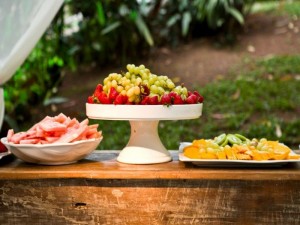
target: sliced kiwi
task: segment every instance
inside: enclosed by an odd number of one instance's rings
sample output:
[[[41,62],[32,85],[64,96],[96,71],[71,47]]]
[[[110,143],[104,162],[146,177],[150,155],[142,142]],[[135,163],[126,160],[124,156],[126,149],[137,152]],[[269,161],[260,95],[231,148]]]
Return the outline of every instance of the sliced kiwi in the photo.
[[[242,141],[246,141],[248,139],[246,137],[240,134],[233,134]]]
[[[216,144],[221,145],[226,139],[226,134],[224,133],[220,135],[215,138],[214,140]]]
[[[242,142],[242,140],[236,136],[232,134],[228,134],[227,137],[229,143],[233,145],[234,144],[241,144]]]

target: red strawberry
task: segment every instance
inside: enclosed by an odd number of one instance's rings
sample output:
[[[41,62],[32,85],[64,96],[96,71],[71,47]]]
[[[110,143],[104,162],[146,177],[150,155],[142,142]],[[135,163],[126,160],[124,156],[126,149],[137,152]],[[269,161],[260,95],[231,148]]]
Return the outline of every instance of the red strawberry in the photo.
[[[99,102],[103,104],[111,104],[111,102],[109,98],[107,96],[105,92],[101,92],[98,97]]]
[[[118,95],[118,93],[114,87],[111,87],[109,93],[109,98],[112,103],[116,98]]]
[[[97,95],[103,91],[103,86],[100,84],[99,83],[96,87],[95,92],[94,90],[94,95]]]
[[[87,103],[92,104],[94,103],[94,99],[93,96],[88,96]]]
[[[201,95],[200,98],[198,100],[199,103],[203,103],[204,99],[203,95],[202,97]]]
[[[148,96],[144,97],[140,103],[142,105],[146,105],[150,104],[150,98],[151,97]]]
[[[114,101],[114,104],[126,104],[128,100],[128,97],[121,94],[117,95],[117,96]]]
[[[149,97],[149,104],[152,105],[158,105],[159,103],[158,96],[156,95],[151,96],[153,97]]]
[[[202,103],[204,101],[204,97],[201,95],[200,95],[198,91],[194,91],[194,93],[193,94],[197,96],[198,99],[197,102]]]
[[[191,94],[191,95],[187,97],[186,102],[188,104],[196,104],[198,102],[198,98],[195,94]]]
[[[174,99],[173,104],[176,104],[174,105],[179,104],[184,104],[184,102],[180,95],[178,94],[176,94]]]
[[[169,97],[170,96],[173,101],[175,97],[176,97],[177,93],[172,91],[172,92],[169,93]]]
[[[161,104],[165,105],[169,105],[173,102],[171,102],[171,98],[169,94],[165,93],[161,98]]]
[[[8,151],[7,150],[7,149],[5,145],[0,141],[0,153]]]
[[[127,100],[128,101],[124,104],[129,105],[133,105],[134,103]]]

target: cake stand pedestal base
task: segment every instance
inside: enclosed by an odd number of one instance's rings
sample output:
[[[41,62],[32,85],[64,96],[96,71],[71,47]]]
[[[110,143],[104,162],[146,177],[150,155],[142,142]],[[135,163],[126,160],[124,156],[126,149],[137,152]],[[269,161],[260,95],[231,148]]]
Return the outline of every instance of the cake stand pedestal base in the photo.
[[[158,134],[158,125],[159,121],[157,120],[148,121],[142,120],[130,120],[131,130],[131,135],[129,141],[127,145],[120,153],[117,159],[120,162],[130,164],[154,164],[167,162],[172,160],[170,153],[166,149],[162,143]]]

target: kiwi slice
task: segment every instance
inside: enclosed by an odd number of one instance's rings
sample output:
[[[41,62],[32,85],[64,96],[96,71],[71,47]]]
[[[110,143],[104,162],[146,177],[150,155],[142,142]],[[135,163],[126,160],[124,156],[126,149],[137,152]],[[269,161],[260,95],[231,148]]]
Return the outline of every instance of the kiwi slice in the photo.
[[[214,139],[215,143],[219,145],[219,146],[224,142],[226,141],[226,134],[224,133],[218,136]]]
[[[246,141],[248,139],[246,137],[240,134],[235,134],[236,137],[243,141]]]
[[[229,143],[233,145],[234,144],[241,144],[242,142],[242,140],[236,136],[232,134],[228,134],[227,137]]]

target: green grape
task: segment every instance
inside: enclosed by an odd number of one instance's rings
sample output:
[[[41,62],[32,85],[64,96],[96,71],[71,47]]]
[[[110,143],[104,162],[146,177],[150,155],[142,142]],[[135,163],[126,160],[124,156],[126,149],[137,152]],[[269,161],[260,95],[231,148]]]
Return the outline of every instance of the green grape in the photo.
[[[127,94],[127,91],[126,90],[122,90],[120,93],[124,96],[128,95]]]
[[[129,97],[128,98],[129,103],[130,102],[134,102],[136,97],[137,96],[133,95]],[[127,94],[127,96],[128,96],[128,95]]]
[[[186,96],[188,95],[188,91],[186,87],[183,87],[181,91],[182,94]]]
[[[135,67],[134,70],[134,74],[139,74],[140,69],[137,67]]]
[[[124,87],[122,86],[117,86],[116,90],[117,90],[118,93],[121,93],[124,89]]]
[[[160,86],[164,88],[168,87],[167,86],[166,82],[167,81],[163,80],[158,81],[160,82]]]
[[[105,86],[110,79],[109,77],[106,77],[103,82],[103,83]]]
[[[130,72],[126,72],[125,75],[126,78],[129,79],[131,78],[131,76]]]
[[[157,79],[154,83],[154,85],[159,86],[160,86],[160,81],[158,80]]]
[[[129,73],[133,73],[134,71],[135,65],[133,64],[128,64],[127,67],[127,69]]]
[[[145,67],[142,63],[139,67],[140,70],[144,70],[145,68]]]
[[[165,92],[164,88],[162,87],[158,87],[158,93],[159,95],[163,95]]]
[[[131,85],[126,85],[125,88],[126,92],[127,91],[131,88]]]
[[[116,74],[116,78],[114,78],[118,81],[120,81],[121,80],[123,76],[120,74]]]
[[[134,91],[135,91],[134,87],[132,87],[127,91],[127,95],[130,99],[133,95],[134,97]]]
[[[107,91],[109,90],[107,85],[104,85],[103,87],[103,91],[105,92],[109,92]]]
[[[148,74],[143,71],[142,73],[141,71],[141,76],[142,80],[144,80],[148,79]]]
[[[118,85],[116,80],[112,80],[111,82],[111,86],[115,88],[117,88]]]
[[[108,81],[106,84],[106,85],[108,88],[109,90],[111,86],[111,81]]]
[[[144,80],[143,79],[142,84],[148,86],[149,88],[149,81],[148,80]]]
[[[181,86],[177,86],[172,90],[178,94],[181,94]]]
[[[140,85],[142,83],[142,79],[139,77],[137,78],[136,79],[135,84],[138,85]]]
[[[167,80],[167,87],[172,90],[173,89],[175,88],[175,85],[170,79],[169,83]]]
[[[139,95],[140,93],[140,88],[137,86],[135,86],[134,89],[134,93],[135,95]]]
[[[149,77],[150,74],[150,70],[147,68],[145,68],[144,71]]]
[[[158,87],[155,85],[151,85],[150,90],[150,92],[154,94],[157,93],[158,93]]]

